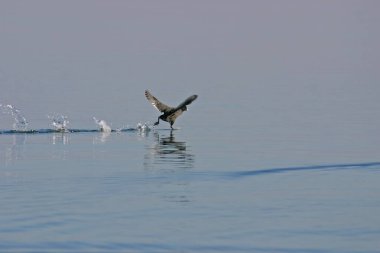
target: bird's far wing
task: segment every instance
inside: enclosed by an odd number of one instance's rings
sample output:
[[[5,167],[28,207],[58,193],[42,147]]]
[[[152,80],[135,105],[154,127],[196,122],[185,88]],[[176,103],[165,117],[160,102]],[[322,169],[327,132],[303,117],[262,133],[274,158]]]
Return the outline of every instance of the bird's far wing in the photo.
[[[161,112],[167,112],[172,110],[175,109],[166,105],[161,102],[155,97],[147,90],[145,90],[145,95],[148,100],[155,108]]]
[[[198,95],[193,95],[189,97],[186,99],[186,100],[176,107],[176,109],[180,109],[181,107],[186,106],[190,104],[195,100],[197,99]]]

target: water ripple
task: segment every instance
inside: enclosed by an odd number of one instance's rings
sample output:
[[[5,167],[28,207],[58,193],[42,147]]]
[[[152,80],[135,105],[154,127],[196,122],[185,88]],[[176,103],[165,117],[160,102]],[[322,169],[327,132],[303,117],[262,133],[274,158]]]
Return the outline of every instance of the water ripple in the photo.
[[[369,162],[365,163],[341,164],[336,164],[320,165],[308,166],[292,167],[274,168],[264,169],[252,170],[248,170],[233,172],[229,172],[224,174],[226,177],[237,178],[252,176],[264,175],[284,173],[301,171],[305,171],[328,170],[328,171],[335,170],[345,170],[360,169],[369,168],[376,169],[380,169],[380,162]]]

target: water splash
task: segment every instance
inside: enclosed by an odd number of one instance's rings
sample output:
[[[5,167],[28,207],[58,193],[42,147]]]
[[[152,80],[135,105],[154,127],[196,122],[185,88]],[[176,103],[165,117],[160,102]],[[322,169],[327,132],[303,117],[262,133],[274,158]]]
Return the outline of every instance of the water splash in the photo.
[[[146,133],[151,131],[152,129],[152,127],[147,124],[149,123],[138,123],[136,127],[137,130],[142,133]]]
[[[112,130],[110,126],[103,120],[98,120],[97,118],[93,117],[94,120],[96,124],[100,127],[100,131],[103,132],[110,133]]]
[[[102,120],[98,120],[97,118],[93,117],[94,122],[98,125],[97,129],[74,129],[68,127],[69,123],[68,117],[60,114],[47,115],[47,118],[51,120],[50,124],[54,127],[53,128],[41,129],[28,129],[28,122],[18,109],[11,105],[6,105],[0,104],[0,112],[7,114],[12,116],[14,122],[13,125],[13,130],[0,130],[0,134],[16,134],[20,133],[29,134],[38,134],[55,133],[59,132],[64,133],[80,133],[99,132],[107,133],[116,132],[132,132],[136,131],[139,135],[146,135],[155,128],[151,124],[147,123],[139,123],[134,127],[125,127],[113,129],[108,125],[106,121]]]
[[[52,120],[52,125],[55,129],[56,131],[63,132],[67,132],[69,131],[68,128],[69,121],[67,116],[61,115],[57,115],[49,116],[48,114],[48,118]]]
[[[3,113],[8,114],[12,116],[14,121],[13,125],[13,129],[15,130],[22,131],[26,131],[28,127],[28,122],[25,117],[21,114],[20,110],[13,106],[9,104],[8,105],[4,105],[0,104],[0,108]]]

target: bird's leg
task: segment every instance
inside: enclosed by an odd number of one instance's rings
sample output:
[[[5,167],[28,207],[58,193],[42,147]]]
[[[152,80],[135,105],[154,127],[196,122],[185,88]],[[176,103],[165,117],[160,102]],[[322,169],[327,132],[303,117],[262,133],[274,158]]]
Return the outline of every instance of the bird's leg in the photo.
[[[171,122],[170,125],[170,126],[173,131],[173,126],[174,122]]]
[[[159,116],[157,122],[154,123],[155,126],[159,124],[160,117],[159,119]]]

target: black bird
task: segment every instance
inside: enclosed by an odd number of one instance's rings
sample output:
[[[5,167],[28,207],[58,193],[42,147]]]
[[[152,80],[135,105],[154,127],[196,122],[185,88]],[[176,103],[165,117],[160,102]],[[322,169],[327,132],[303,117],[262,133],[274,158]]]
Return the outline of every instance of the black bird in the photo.
[[[191,104],[195,99],[197,99],[198,95],[193,95],[187,98],[186,100],[176,107],[172,107],[168,106],[161,102],[155,97],[147,90],[145,90],[145,95],[149,102],[157,109],[164,114],[158,117],[158,121],[153,124],[158,126],[160,118],[162,120],[170,123],[171,129],[173,129],[173,125],[177,117],[181,115],[184,111],[187,111],[187,105]]]

